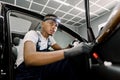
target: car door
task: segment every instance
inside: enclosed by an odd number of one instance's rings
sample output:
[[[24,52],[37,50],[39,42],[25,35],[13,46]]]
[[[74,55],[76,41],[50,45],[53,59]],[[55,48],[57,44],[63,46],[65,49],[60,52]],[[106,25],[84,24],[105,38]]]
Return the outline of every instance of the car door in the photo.
[[[23,38],[25,33],[31,29],[34,29],[38,24],[43,17],[42,15],[39,15],[31,12],[24,9],[19,8],[12,5],[7,4],[3,3],[0,3],[0,57],[1,55],[0,62],[0,68],[1,72],[0,76],[0,80],[14,80],[15,78],[13,58],[14,57],[12,49],[13,45],[13,38],[17,36],[18,36],[22,39]],[[21,24],[23,21],[25,24],[26,25]],[[23,26],[23,28],[20,27]]]
[[[9,79],[12,80],[12,76],[10,76],[14,73],[12,73],[13,71],[12,67],[14,65],[9,63],[11,63],[11,57],[13,57],[9,54],[11,54],[11,42],[9,28],[5,26],[7,26],[7,22],[6,17],[7,19],[6,13],[7,15],[5,8],[4,10],[4,5],[2,4],[0,4],[1,7],[0,8],[1,14],[0,21],[1,19],[0,24],[0,31],[1,29],[0,34],[1,38],[0,39],[1,49],[0,53],[1,57],[0,62],[1,62],[0,67],[1,72],[0,77],[2,80],[8,79],[9,80]]]

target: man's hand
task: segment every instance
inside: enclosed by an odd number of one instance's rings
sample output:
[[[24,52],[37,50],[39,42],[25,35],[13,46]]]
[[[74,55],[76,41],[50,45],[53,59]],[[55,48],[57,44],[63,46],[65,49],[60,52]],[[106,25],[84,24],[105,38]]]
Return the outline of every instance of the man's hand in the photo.
[[[86,53],[90,53],[90,52],[92,49],[94,45],[95,44],[82,42],[80,44],[76,46],[69,49],[65,49],[64,52],[64,56],[67,57],[71,57],[79,55]]]

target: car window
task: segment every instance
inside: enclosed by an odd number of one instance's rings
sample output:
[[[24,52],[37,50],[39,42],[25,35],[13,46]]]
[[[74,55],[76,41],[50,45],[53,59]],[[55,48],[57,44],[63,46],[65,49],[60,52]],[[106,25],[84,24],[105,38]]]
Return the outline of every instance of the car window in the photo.
[[[58,44],[64,48],[64,47],[68,46],[68,44],[72,43],[72,42],[75,38],[75,37],[60,29],[59,28],[54,36],[55,39]]]
[[[31,15],[31,16],[27,14],[21,13],[23,12],[12,11],[10,12],[9,13],[9,17],[10,29],[11,33],[15,33],[19,34],[24,33],[24,34],[30,30],[32,29],[36,30],[40,30],[41,29],[41,25],[40,27],[41,20],[36,18],[35,17]],[[71,35],[63,30],[59,28],[58,29],[56,33],[55,33],[54,37],[56,41],[60,46],[64,48],[65,47],[69,44],[73,42],[72,41],[75,39],[74,35]]]
[[[10,28],[12,32],[20,32],[24,33],[28,31],[32,23],[30,23],[32,22],[18,17],[10,16]],[[14,24],[13,25],[13,23],[14,23]]]
[[[56,32],[53,36],[56,42],[63,48],[66,48],[64,47],[68,46],[68,44],[72,43],[72,42],[75,38],[73,34],[73,36],[63,30],[59,28],[58,28]],[[39,31],[41,28],[40,23],[36,29],[37,30]]]
[[[11,11],[10,13],[9,11],[9,18],[10,30],[13,34],[13,32],[18,33],[24,33],[28,32],[31,28],[31,27],[35,27],[37,23],[38,24],[40,21],[40,19],[33,18],[35,17],[33,16],[19,12],[15,11]]]

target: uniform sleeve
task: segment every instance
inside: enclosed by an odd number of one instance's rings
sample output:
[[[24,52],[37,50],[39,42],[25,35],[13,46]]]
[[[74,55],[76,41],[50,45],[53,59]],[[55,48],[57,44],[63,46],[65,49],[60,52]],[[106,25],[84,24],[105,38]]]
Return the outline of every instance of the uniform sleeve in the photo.
[[[56,42],[54,38],[52,37],[54,36],[50,36],[49,38],[51,42],[51,46],[55,44]]]
[[[35,43],[36,44],[38,40],[38,36],[36,32],[32,30],[28,32],[27,32],[23,40],[24,44],[26,41],[31,41]]]

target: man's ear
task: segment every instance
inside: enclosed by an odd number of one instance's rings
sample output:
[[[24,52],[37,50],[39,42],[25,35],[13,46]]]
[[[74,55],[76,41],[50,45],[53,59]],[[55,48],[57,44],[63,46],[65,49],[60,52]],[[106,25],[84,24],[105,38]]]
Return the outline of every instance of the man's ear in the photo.
[[[41,22],[42,26],[44,22],[42,20]]]
[[[41,25],[44,25],[44,21],[41,21]]]

